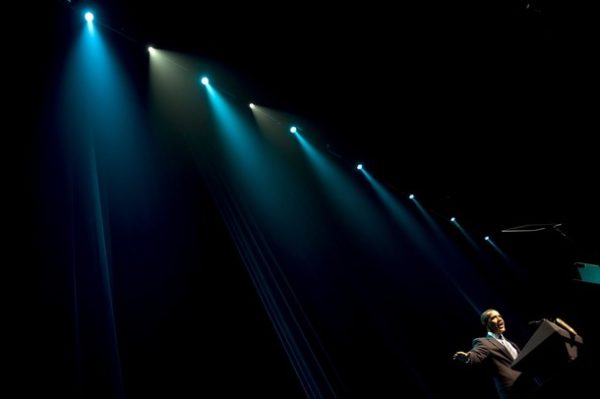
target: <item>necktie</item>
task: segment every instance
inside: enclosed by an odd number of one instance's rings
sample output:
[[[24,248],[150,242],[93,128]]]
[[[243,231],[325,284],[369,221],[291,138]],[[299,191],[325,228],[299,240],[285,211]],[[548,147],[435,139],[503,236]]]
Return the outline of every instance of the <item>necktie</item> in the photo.
[[[505,340],[504,336],[500,334],[498,337],[498,341],[504,346],[506,347],[513,359],[516,359],[518,354],[517,351],[514,346],[507,341]]]

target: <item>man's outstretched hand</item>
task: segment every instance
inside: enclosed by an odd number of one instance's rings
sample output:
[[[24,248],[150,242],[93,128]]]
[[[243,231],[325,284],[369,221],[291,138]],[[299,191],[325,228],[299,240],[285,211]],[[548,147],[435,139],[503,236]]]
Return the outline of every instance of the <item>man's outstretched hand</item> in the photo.
[[[467,363],[469,360],[469,353],[460,351],[457,351],[453,356],[453,360],[459,361],[463,363]]]

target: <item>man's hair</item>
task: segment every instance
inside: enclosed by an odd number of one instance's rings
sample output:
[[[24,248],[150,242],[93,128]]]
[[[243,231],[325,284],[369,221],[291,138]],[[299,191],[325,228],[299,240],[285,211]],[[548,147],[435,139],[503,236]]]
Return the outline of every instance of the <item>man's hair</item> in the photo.
[[[483,326],[487,326],[487,323],[490,317],[492,312],[497,312],[497,310],[495,309],[490,308],[488,309],[487,309],[481,313],[480,319]]]

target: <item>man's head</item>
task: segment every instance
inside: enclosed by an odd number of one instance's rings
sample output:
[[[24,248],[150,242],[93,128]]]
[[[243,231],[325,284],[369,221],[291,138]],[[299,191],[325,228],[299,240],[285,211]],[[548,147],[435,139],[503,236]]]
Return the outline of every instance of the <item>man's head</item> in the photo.
[[[487,309],[482,313],[480,318],[481,322],[486,328],[487,330],[496,334],[503,334],[506,330],[504,321],[502,317],[498,311],[494,309]]]

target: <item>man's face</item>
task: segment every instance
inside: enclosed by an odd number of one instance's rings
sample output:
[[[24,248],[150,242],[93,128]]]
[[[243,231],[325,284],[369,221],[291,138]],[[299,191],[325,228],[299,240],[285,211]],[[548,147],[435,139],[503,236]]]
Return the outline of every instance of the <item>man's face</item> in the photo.
[[[487,326],[488,330],[496,334],[503,334],[506,330],[504,321],[502,317],[499,312],[495,311],[492,311],[489,317],[487,322]]]

